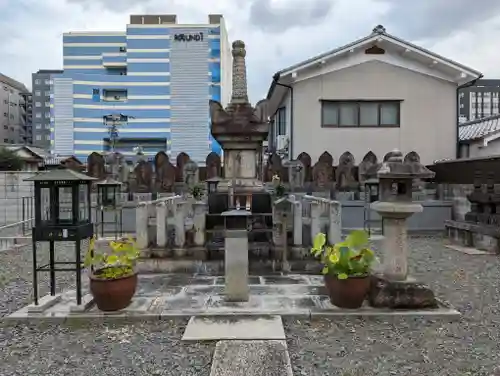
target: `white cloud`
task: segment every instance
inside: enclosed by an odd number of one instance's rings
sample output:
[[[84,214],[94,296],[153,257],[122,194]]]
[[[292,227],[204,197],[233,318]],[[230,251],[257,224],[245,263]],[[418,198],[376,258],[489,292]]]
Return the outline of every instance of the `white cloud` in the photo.
[[[0,30],[3,36],[0,40],[0,72],[31,86],[31,73],[41,69],[57,69],[62,67],[62,33],[70,31],[113,31],[124,30],[131,13],[168,13],[177,14],[179,23],[191,23],[206,22],[209,13],[219,13],[225,16],[231,40],[242,39],[247,43],[249,84],[251,98],[254,102],[266,94],[273,73],[288,66],[368,34],[375,25],[383,23],[389,33],[410,39],[412,35],[406,35],[404,19],[395,19],[394,8],[389,0],[357,0],[354,8],[352,0],[314,0],[316,5],[303,12],[292,11],[302,3],[296,0],[162,0],[139,1],[78,0],[0,0]],[[487,22],[482,19],[474,24],[468,24],[466,31],[460,31],[460,24],[456,25],[456,30],[440,28],[440,35],[447,35],[439,40],[432,39],[432,32],[427,34],[421,43],[437,52],[483,72],[490,78],[500,77],[500,55],[495,45],[500,36],[500,19],[492,19]],[[412,27],[407,30],[422,30],[414,25],[419,19],[411,18]],[[433,12],[429,4],[424,11]],[[407,17],[408,9],[400,15]]]

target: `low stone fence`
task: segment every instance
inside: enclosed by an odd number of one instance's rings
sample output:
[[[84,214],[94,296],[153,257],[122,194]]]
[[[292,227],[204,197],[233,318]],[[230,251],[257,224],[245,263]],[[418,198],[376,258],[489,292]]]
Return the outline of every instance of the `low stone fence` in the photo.
[[[206,227],[206,216],[208,209],[206,202],[184,197],[179,194],[150,201],[144,201],[122,208],[123,224],[123,233],[135,235],[141,249],[152,248],[173,250],[176,257],[186,255],[187,249],[204,249],[207,238]],[[343,234],[352,230],[366,228],[366,205],[364,201],[339,201],[307,195],[290,195],[273,202],[272,247],[283,247],[286,238],[287,244],[295,248],[309,248],[315,235],[320,231],[327,235],[328,242],[332,244],[341,240]],[[423,212],[414,214],[408,221],[408,231],[414,233],[440,232],[445,230],[445,221],[452,219],[453,201],[428,200],[420,202],[424,208]],[[377,213],[371,209],[370,218],[375,222],[380,219]],[[108,224],[108,236],[113,232],[113,224]],[[105,213],[108,217],[108,221],[113,218],[113,213]]]

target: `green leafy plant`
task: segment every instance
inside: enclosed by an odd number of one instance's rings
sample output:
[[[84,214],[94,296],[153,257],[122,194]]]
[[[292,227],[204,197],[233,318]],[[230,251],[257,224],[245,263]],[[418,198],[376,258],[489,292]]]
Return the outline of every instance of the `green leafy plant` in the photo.
[[[84,260],[84,266],[87,268],[94,267],[94,272],[93,273],[96,278],[108,280],[116,279],[126,277],[134,274],[134,270],[135,262],[140,254],[139,250],[136,245],[135,241],[131,237],[115,241],[111,241],[110,244],[111,252],[108,254],[95,254],[95,238],[91,239],[87,253]]]
[[[319,233],[315,236],[311,253],[322,260],[323,268],[322,273],[325,275],[334,275],[339,279],[346,279],[350,277],[360,277],[368,275],[369,272],[374,263],[378,261],[373,251],[369,247],[369,237],[366,231],[360,230],[354,230],[346,237],[345,241],[336,244],[332,246],[326,245],[326,237],[324,233]]]
[[[274,189],[276,197],[283,197],[285,194],[285,186],[282,184],[281,179],[277,174],[272,177],[272,182]]]
[[[200,184],[196,184],[190,189],[190,193],[196,200],[200,200],[203,198],[204,192],[204,186]]]

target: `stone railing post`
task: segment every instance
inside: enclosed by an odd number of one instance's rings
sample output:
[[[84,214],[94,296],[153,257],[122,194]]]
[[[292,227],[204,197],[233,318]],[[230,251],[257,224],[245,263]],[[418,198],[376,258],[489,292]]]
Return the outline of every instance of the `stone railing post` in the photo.
[[[166,247],[167,243],[167,219],[168,209],[165,201],[161,199],[156,205],[156,241],[158,247]]]
[[[148,212],[149,208],[147,202],[141,202],[137,204],[136,211],[136,241],[137,247],[141,250],[146,249],[149,245],[149,235],[148,231],[149,219],[149,214]]]
[[[185,201],[181,198],[177,198],[174,204],[175,210],[175,241],[174,239],[175,247],[175,252],[176,256],[183,256],[185,253],[185,241],[186,237],[185,232]]]
[[[273,203],[272,210],[272,225],[273,223],[272,231],[272,240],[274,245],[276,246],[281,245],[281,221],[280,214],[275,204],[276,203]]]
[[[303,228],[302,207],[302,203],[301,199],[297,200],[295,196],[291,194],[290,199],[292,202],[293,227],[293,244],[295,247],[299,247],[303,245]]]
[[[311,241],[313,241],[315,236],[321,231],[321,218],[322,210],[321,203],[316,201],[311,201],[311,208],[310,213],[311,219],[310,224],[311,222]]]
[[[206,223],[207,205],[203,202],[195,202],[193,205],[193,210],[194,214],[193,218],[194,240],[194,245],[197,247],[205,247],[206,231]]]
[[[329,205],[329,223],[328,236],[329,244],[332,245],[341,241],[342,239],[341,208],[341,203],[338,201],[331,201]]]

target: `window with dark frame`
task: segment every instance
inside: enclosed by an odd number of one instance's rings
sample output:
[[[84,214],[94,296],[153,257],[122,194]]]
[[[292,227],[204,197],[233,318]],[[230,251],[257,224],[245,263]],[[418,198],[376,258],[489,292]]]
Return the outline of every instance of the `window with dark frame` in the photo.
[[[322,127],[400,127],[400,100],[394,100],[392,101],[322,101]]]
[[[286,107],[282,107],[278,109],[276,116],[277,131],[277,135],[286,135]]]

